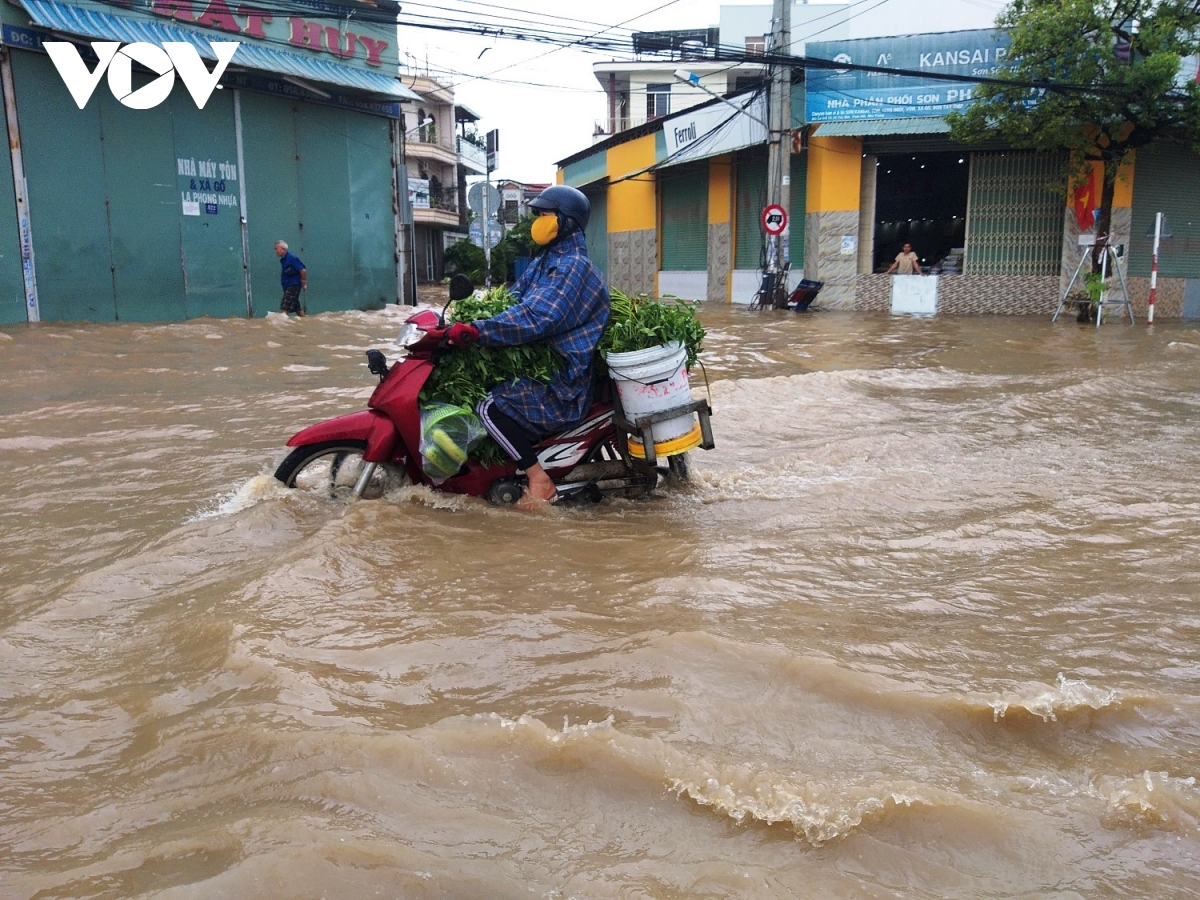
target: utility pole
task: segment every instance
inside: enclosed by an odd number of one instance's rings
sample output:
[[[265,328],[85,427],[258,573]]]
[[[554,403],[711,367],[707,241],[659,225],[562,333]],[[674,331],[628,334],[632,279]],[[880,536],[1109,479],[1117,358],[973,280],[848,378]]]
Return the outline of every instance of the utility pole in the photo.
[[[775,59],[770,68],[771,73],[768,118],[769,129],[768,190],[768,204],[778,204],[786,211],[790,211],[791,95],[791,64],[782,60],[791,56],[791,7],[793,0],[773,0],[772,36],[768,51]],[[790,223],[779,236],[768,236],[767,271],[782,277],[786,266],[790,261]],[[787,297],[787,285],[781,285],[782,293],[776,292],[775,296]]]
[[[486,164],[485,187],[483,195],[483,220],[482,231],[483,247],[485,258],[485,287],[490,288],[492,284],[491,269],[490,224],[491,209],[490,211],[491,173],[497,168],[498,158],[498,130],[492,129],[486,136]]]

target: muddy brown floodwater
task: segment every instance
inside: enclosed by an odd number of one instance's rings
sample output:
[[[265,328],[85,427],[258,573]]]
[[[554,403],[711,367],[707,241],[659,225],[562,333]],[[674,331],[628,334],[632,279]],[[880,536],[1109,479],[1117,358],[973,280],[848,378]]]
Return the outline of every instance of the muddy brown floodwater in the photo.
[[[555,898],[1194,897],[1200,894],[1200,697],[1200,332],[1182,323],[1080,325],[1039,318],[920,319],[819,312],[804,315],[704,307],[716,450],[692,454],[693,484],[650,500],[524,514],[410,487],[348,508],[294,495],[269,477],[296,429],[362,406],[372,387],[362,349],[390,346],[403,310],[158,325],[49,325],[0,328],[0,897],[12,898]]]

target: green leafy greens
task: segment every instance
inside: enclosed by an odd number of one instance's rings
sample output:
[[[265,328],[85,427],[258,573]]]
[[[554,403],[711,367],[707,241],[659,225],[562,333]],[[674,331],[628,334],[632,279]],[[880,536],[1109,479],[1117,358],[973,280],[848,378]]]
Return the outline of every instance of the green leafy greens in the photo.
[[[535,342],[515,347],[482,347],[471,345],[449,348],[440,355],[420,394],[420,403],[446,403],[471,411],[495,385],[523,378],[531,378],[546,385],[562,366],[562,358],[543,342]],[[598,347],[602,375],[608,373],[602,360],[607,353],[640,350],[678,341],[686,348],[688,370],[694,365],[703,349],[705,332],[696,315],[696,304],[672,298],[668,302],[653,299],[642,293],[633,298],[618,290],[611,290],[611,315]],[[447,317],[447,324],[487,319],[514,305],[518,299],[504,286],[454,302]],[[471,452],[471,458],[485,464],[496,464],[508,459],[489,437]]]
[[[602,357],[612,352],[621,353],[647,349],[677,341],[685,347],[687,352],[686,367],[690,370],[703,350],[703,343],[706,333],[695,314],[698,303],[669,298],[672,302],[652,299],[643,293],[632,298],[620,291],[613,289],[610,319],[598,347]]]

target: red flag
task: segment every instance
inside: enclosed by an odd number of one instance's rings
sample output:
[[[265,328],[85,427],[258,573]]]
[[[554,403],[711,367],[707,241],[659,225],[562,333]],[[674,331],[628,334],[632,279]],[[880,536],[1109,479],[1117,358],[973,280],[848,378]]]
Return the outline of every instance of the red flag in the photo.
[[[1090,166],[1086,181],[1075,189],[1074,196],[1074,211],[1079,228],[1081,232],[1092,228],[1095,223],[1094,211],[1099,201],[1099,194],[1097,190],[1095,168]]]

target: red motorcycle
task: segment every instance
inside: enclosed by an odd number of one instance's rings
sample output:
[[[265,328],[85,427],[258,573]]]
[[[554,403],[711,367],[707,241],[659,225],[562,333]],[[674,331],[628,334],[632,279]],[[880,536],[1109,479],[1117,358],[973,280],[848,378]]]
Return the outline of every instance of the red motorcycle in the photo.
[[[426,309],[408,318],[396,342],[408,351],[405,357],[391,367],[380,350],[366,350],[369,370],[380,378],[366,410],[345,415],[302,429],[286,443],[294,449],[277,468],[274,476],[286,486],[352,499],[381,496],[391,484],[423,484],[438,491],[481,497],[496,505],[512,505],[521,497],[526,480],[511,461],[491,466],[468,459],[454,475],[445,479],[430,478],[423,469],[420,448],[422,430],[418,396],[445,345],[445,315]],[[714,447],[710,424],[711,409],[705,399],[629,422],[609,381],[605,380],[597,398],[580,424],[537,443],[539,461],[558,487],[559,502],[594,502],[611,497],[638,497],[650,493],[663,480],[684,482],[688,477],[687,454],[669,456],[665,468],[658,465],[650,426],[692,411],[698,416],[704,450]],[[468,296],[474,288],[464,276],[451,280],[451,301]],[[632,434],[639,442],[645,456],[632,455],[628,439]]]

